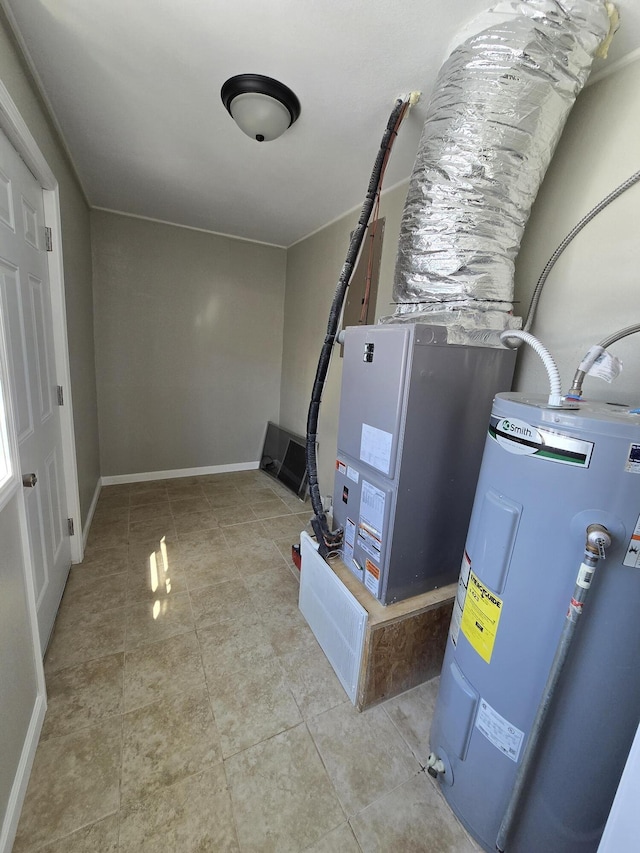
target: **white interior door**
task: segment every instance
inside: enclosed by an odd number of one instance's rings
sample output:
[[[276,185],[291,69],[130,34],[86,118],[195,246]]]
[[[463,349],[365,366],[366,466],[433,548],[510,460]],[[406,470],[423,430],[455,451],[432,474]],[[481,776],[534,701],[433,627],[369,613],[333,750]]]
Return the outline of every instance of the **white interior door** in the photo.
[[[45,226],[42,188],[3,134],[0,138],[0,295],[5,324],[9,363],[9,374],[22,475],[35,474],[35,485],[25,489],[26,506],[41,647],[43,654],[48,642],[71,562],[60,416],[57,398],[57,383],[54,348],[52,310],[45,242]]]
[[[0,619],[0,851],[10,851],[46,707],[44,679],[32,583],[28,565],[28,536],[25,517],[16,437],[11,411],[3,317],[0,313]]]

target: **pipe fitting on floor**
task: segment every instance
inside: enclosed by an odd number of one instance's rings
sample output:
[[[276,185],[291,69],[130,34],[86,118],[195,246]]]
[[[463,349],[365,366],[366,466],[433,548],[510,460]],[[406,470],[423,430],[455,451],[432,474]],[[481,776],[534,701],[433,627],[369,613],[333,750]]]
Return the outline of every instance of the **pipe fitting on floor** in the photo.
[[[434,778],[438,778],[438,776],[445,773],[445,766],[443,761],[438,758],[436,754],[432,752],[428,757],[427,766],[427,772]]]

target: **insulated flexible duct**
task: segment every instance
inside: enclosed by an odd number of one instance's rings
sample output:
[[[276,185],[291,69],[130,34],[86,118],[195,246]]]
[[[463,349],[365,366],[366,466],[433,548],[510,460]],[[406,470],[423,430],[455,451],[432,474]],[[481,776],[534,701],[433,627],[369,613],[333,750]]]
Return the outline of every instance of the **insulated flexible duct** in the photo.
[[[476,25],[477,31],[457,45],[441,69],[429,107],[403,213],[394,280],[395,314],[385,321],[409,320],[461,324],[469,328],[513,329],[512,307],[514,262],[532,205],[569,112],[590,71],[594,56],[609,34],[613,7],[600,0],[514,0],[497,4]]]

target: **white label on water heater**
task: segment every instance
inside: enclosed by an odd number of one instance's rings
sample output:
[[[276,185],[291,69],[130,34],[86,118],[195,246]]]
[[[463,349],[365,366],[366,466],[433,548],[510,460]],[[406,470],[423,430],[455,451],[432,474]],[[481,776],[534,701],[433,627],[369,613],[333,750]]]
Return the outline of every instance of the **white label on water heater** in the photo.
[[[517,762],[524,737],[524,733],[504,718],[481,697],[475,723],[476,728],[497,748],[513,761]]]
[[[543,443],[541,435],[537,428],[523,421],[513,418],[503,418],[496,424],[495,433],[496,442],[511,453],[519,455],[532,455],[537,452],[539,445]]]
[[[454,645],[457,645],[460,630],[462,615],[464,608],[467,593],[471,563],[469,556],[465,550],[463,557],[458,583],[457,595],[454,604],[450,629],[450,636]]]
[[[530,456],[537,459],[542,459],[552,462],[586,468],[589,466],[594,444],[563,433],[537,427],[515,418],[501,418],[493,414],[490,419],[489,434],[502,448],[513,454]]]

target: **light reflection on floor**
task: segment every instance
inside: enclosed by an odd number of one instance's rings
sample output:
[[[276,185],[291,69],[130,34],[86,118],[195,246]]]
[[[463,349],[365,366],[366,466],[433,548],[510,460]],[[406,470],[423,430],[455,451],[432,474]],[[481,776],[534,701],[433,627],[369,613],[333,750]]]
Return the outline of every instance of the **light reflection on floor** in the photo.
[[[159,548],[152,550],[149,556],[149,581],[152,593],[160,592],[167,596],[171,591],[171,579],[169,575],[169,562],[166,541],[166,536],[163,536],[159,544]],[[155,621],[167,611],[167,604],[166,599],[161,600],[157,599],[153,605],[152,613]],[[159,568],[157,557],[158,550],[162,558],[162,566]]]

